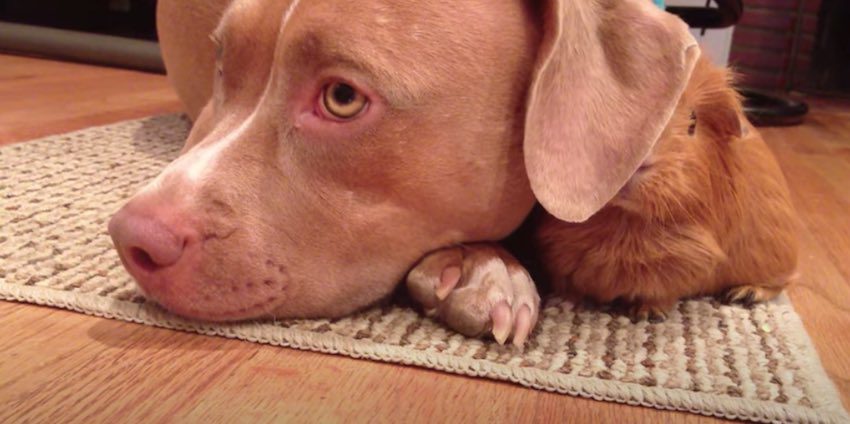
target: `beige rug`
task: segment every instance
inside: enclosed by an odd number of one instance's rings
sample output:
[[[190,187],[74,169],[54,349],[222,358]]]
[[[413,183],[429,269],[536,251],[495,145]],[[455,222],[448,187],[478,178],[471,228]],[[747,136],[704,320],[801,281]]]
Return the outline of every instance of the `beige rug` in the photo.
[[[835,388],[826,376],[802,324],[787,299],[749,309],[725,306],[707,300],[683,302],[663,324],[638,323],[596,311],[576,311],[552,298],[547,301],[541,323],[523,353],[485,341],[464,338],[400,305],[375,308],[346,319],[251,323],[224,326],[188,322],[170,315],[141,299],[119,262],[105,231],[107,219],[137,187],[152,177],[177,154],[189,125],[178,116],[164,116],[93,129],[0,148],[0,299],[49,305],[95,315],[175,329],[375,360],[414,365],[460,374],[509,381],[532,388],[603,400],[754,421],[848,422]]]

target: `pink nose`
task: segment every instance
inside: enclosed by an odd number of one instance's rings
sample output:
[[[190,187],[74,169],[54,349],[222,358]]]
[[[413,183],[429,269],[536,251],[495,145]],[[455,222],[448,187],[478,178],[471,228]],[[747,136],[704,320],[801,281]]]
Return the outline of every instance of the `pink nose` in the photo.
[[[180,261],[187,243],[187,238],[176,228],[168,226],[157,218],[134,213],[125,209],[118,212],[111,220],[109,224],[109,232],[124,263],[132,275],[138,279],[142,276],[176,264]]]

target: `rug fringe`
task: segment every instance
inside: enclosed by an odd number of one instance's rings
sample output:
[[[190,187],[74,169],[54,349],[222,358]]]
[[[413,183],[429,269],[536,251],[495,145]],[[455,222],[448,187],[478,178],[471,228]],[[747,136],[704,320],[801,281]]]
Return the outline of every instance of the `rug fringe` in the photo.
[[[272,345],[347,356],[354,358],[418,366],[451,373],[511,382],[531,388],[597,400],[667,410],[687,412],[720,418],[760,422],[831,423],[847,423],[850,419],[840,406],[832,412],[823,412],[803,407],[763,401],[705,394],[678,389],[653,388],[633,383],[609,381],[550,373],[538,369],[512,367],[480,360],[435,353],[424,354],[415,350],[348,338],[333,334],[319,333],[259,324],[217,325],[193,322],[171,315],[148,303],[133,303],[90,294],[71,293],[34,286],[20,286],[0,282],[0,299],[55,307],[100,317],[213,336],[218,336]],[[784,314],[783,318],[797,343],[812,346],[796,314]],[[822,367],[816,355],[808,355],[807,367]],[[827,379],[818,382],[830,388],[833,383]],[[834,398],[834,393],[822,393]],[[826,375],[814,371],[812,375]]]

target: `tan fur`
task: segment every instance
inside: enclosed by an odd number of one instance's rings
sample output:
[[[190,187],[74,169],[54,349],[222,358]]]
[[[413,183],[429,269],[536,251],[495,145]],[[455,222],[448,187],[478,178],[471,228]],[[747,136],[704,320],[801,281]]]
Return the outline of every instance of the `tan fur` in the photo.
[[[636,303],[638,308],[664,310],[681,298],[699,295],[713,295],[738,286],[749,286],[761,289],[751,300],[765,300],[778,294],[795,272],[797,256],[796,219],[782,172],[757,131],[746,122],[737,96],[730,86],[728,73],[701,58],[672,119],[645,165],[609,204],[585,223],[571,225],[544,214],[534,232],[545,272],[560,292],[588,297],[601,302],[610,302],[618,299]],[[688,134],[692,111],[696,117],[696,130],[692,136]]]

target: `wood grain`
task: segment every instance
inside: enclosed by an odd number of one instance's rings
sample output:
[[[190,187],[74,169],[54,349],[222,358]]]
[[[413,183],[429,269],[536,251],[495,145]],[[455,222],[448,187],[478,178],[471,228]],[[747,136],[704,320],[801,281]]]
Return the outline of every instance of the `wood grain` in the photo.
[[[161,422],[184,421],[263,422],[496,422],[717,422],[712,418],[588,400],[522,388],[514,385],[425,370],[170,331],[30,305],[0,302],[0,422]],[[850,189],[850,106],[818,106],[805,126],[764,130],[788,177],[805,226],[803,237],[802,282],[789,292],[829,372],[840,388],[846,405],[850,405],[850,317],[847,300],[850,296]],[[142,116],[179,110],[179,105],[163,76],[0,55],[0,144]]]
[[[0,145],[128,119],[138,118],[158,113],[178,112],[182,106],[165,78],[161,75],[12,56],[2,55],[0,59]]]
[[[792,195],[803,224],[801,239],[801,281],[787,291],[819,353],[827,373],[841,392],[845,407],[850,406],[850,347],[850,253],[850,105],[815,102],[805,124],[797,127],[763,129],[762,133],[778,159],[788,180]]]

